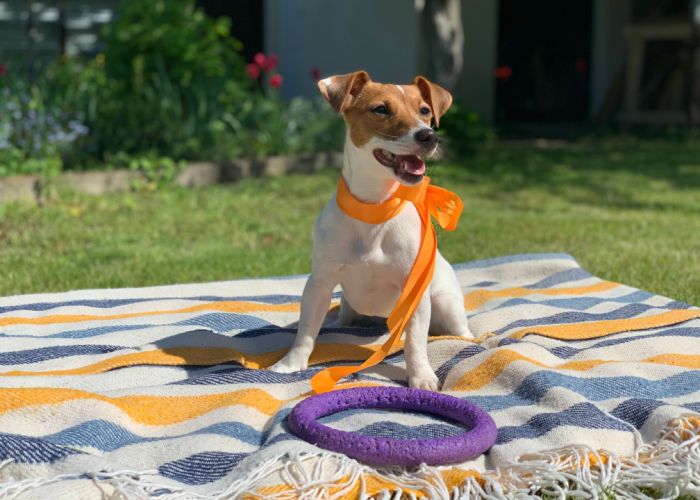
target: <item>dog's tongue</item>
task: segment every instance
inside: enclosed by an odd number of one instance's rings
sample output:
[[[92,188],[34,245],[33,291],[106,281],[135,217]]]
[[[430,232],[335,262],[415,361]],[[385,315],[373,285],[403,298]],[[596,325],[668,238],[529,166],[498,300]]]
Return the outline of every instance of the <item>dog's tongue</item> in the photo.
[[[402,169],[403,169],[414,175],[420,175],[424,174],[426,169],[425,164],[421,159],[421,158],[415,155],[399,155],[398,158]]]

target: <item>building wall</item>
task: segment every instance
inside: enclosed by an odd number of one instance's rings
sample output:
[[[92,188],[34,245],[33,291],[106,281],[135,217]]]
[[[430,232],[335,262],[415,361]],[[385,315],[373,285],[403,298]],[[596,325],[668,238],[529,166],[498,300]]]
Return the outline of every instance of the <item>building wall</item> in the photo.
[[[315,66],[324,77],[366,68],[372,78],[379,81],[408,82],[419,72],[420,30],[414,0],[265,0],[265,50],[280,55],[280,71],[284,76],[283,96],[288,97],[296,95],[315,96],[317,92],[311,72]],[[495,108],[495,72],[497,60],[499,0],[462,0],[462,17],[465,39],[463,71],[454,93],[455,98],[478,113],[487,121],[493,121]],[[624,30],[631,17],[634,0],[591,0],[593,4],[593,26],[590,69],[591,73],[590,118],[595,117],[624,65],[626,50]]]
[[[412,0],[265,0],[265,50],[279,55],[279,71],[284,76],[283,96],[290,97],[297,95],[316,96],[318,92],[312,74],[313,68],[317,68],[323,77],[365,69],[375,81],[410,83],[417,71],[418,43],[418,19]]]
[[[420,31],[418,15],[413,0],[265,0],[265,50],[280,55],[279,71],[285,77],[282,93],[286,98],[298,95],[317,96],[317,90],[311,74],[313,68],[318,68],[323,77],[364,69],[377,81],[409,83],[420,70]],[[494,82],[497,42],[498,0],[462,0],[462,13],[465,35],[464,66],[462,76],[454,93],[456,98],[488,120],[493,118],[495,93]]]
[[[632,13],[634,0],[594,0],[593,9],[593,19],[591,81],[590,117],[594,119],[604,103],[610,89],[614,84],[624,66],[626,51],[625,26],[632,20]]]
[[[455,92],[455,98],[461,101],[466,107],[475,111],[487,122],[493,121],[495,106],[495,88],[496,80],[494,74],[497,62],[498,26],[498,18],[499,0],[462,0],[462,19],[465,37],[463,70]]]

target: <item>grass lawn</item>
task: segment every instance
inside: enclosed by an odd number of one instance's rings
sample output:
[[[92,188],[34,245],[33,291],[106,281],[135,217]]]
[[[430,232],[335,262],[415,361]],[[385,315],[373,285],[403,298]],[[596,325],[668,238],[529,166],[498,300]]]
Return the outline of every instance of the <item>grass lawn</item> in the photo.
[[[445,160],[429,168],[435,183],[458,192],[465,202],[465,211],[455,233],[439,232],[440,251],[453,263],[517,253],[560,252],[572,254],[583,267],[602,278],[617,281],[700,306],[700,141],[618,139],[584,140],[558,147],[538,148],[533,145],[497,144],[477,148],[472,154],[456,160]],[[193,190],[174,188],[100,196],[57,194],[41,207],[18,204],[0,205],[0,296],[84,288],[138,286],[305,273],[310,271],[311,230],[315,218],[335,188],[338,172],[330,168],[317,174],[257,179]]]

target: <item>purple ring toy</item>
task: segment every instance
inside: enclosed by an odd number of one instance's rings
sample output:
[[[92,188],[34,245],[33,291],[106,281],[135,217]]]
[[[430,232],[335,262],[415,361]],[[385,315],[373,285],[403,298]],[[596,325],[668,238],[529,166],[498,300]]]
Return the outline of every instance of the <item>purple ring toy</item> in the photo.
[[[338,390],[311,396],[297,404],[289,415],[289,427],[294,434],[311,443],[325,449],[342,453],[360,461],[377,464],[410,466],[423,464],[435,465],[459,462],[473,458],[487,451],[497,439],[497,429],[493,420],[484,410],[473,404],[455,397],[430,391],[398,387],[364,387]],[[399,439],[364,436],[331,428],[317,422],[318,418],[345,410],[361,408],[396,409],[413,410],[445,417],[466,425],[470,430],[455,436],[429,439]]]

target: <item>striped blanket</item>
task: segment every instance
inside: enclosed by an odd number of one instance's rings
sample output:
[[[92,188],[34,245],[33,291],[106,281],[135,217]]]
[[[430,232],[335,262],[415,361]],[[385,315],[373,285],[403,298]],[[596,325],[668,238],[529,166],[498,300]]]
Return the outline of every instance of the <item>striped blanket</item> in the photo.
[[[387,339],[383,327],[323,328],[307,371],[283,375],[266,370],[292,343],[305,276],[140,288],[79,291],[0,298],[0,498],[334,498],[395,497],[459,498],[594,497],[604,494],[626,497],[700,495],[700,308],[592,276],[566,254],[512,256],[456,265],[471,329],[479,338],[435,337],[428,342],[429,357],[445,392],[477,404],[489,412],[499,428],[497,441],[488,453],[466,463],[407,468],[375,467],[318,448],[291,435],[286,419],[295,404],[310,394],[309,377],[328,364],[364,359]],[[366,435],[411,438],[445,437],[464,431],[452,423],[429,415],[373,409],[348,411],[323,418],[328,426]],[[406,385],[403,352],[398,348],[379,365],[343,381],[341,387]],[[327,320],[337,314],[338,293]]]

